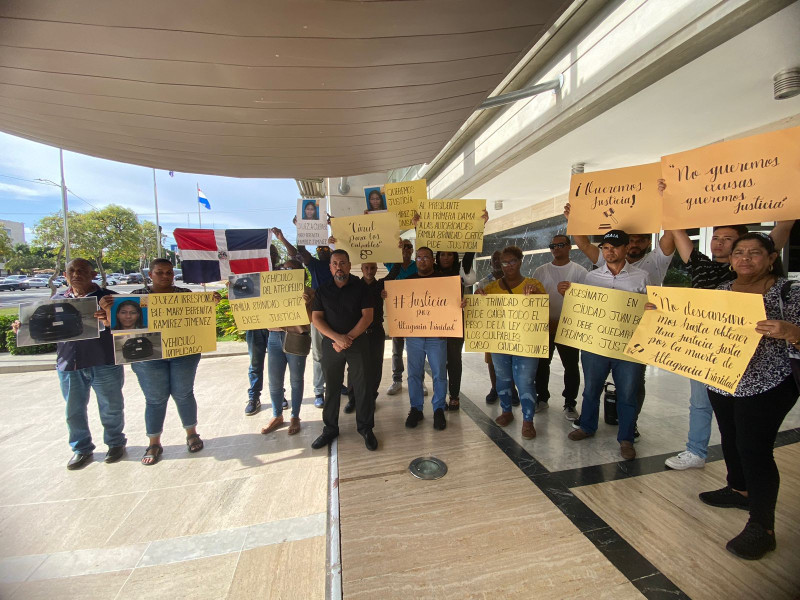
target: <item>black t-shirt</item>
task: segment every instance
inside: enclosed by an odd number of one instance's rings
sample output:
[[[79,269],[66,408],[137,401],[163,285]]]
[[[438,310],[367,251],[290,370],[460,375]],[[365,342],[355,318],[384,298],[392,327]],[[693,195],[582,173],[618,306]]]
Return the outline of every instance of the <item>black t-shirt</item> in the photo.
[[[737,275],[734,271],[730,270],[730,265],[726,263],[717,262],[697,250],[693,250],[690,259],[689,264],[691,269],[692,283],[692,288],[705,289],[717,289],[719,285],[736,279]]]
[[[347,283],[340,288],[333,282],[321,286],[317,289],[312,305],[312,311],[322,311],[326,322],[336,333],[345,334],[352,330],[362,317],[362,309],[374,308],[374,302],[369,290],[362,280],[350,273]]]
[[[384,301],[381,294],[384,289],[384,280],[374,280],[372,284],[367,284],[362,278],[362,281],[367,289],[373,302],[373,321],[369,328],[383,327],[384,309]]]

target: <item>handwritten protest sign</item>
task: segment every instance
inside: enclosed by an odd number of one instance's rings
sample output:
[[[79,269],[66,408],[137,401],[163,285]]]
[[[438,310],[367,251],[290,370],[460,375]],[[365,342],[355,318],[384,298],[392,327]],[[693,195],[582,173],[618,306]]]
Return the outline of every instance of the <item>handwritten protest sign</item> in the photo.
[[[573,283],[566,292],[555,338],[555,342],[611,358],[639,362],[635,358],[624,354],[624,350],[641,318],[647,298],[645,294],[633,293],[624,291]]]
[[[569,199],[571,209],[567,229],[567,234],[590,235],[602,234],[613,229],[621,229],[629,233],[639,234],[660,232],[661,226],[661,208],[662,200],[657,189],[657,182],[661,175],[661,163],[653,163],[638,166],[571,175]]]
[[[400,231],[397,214],[390,212],[385,212],[351,217],[332,218],[331,223],[332,234],[336,241],[336,248],[347,251],[353,264],[364,262],[402,262],[402,252],[398,245]]]
[[[326,198],[318,198],[316,199],[299,199],[297,202],[297,214],[296,218],[297,236],[296,244],[313,246],[324,245],[328,245],[327,204]]]
[[[202,352],[208,352],[216,349],[216,335],[215,302],[212,292],[151,294],[148,299],[149,317],[149,331],[161,331],[162,353],[163,358],[169,358]]]
[[[663,205],[663,229],[673,229],[793,219],[800,217],[800,186],[796,185],[800,177],[800,126],[778,131],[725,142],[662,157],[662,172],[667,184]]]
[[[420,279],[409,279],[385,282],[386,297],[386,316],[390,337],[463,337],[461,301],[461,282],[459,276],[452,277],[428,277]]]
[[[470,252],[478,252],[482,250],[484,223],[482,214],[486,206],[486,200],[424,200],[419,203],[420,220],[416,229],[416,248],[426,246],[435,251]]]
[[[305,271],[299,269],[259,273],[258,280],[259,284],[258,293],[243,299],[230,299],[230,306],[237,328],[244,331],[248,330],[305,325],[310,323],[303,298]],[[232,280],[239,276],[231,276]]]
[[[465,351],[470,352],[492,352],[531,357],[548,357],[549,298],[548,294],[523,295],[491,294],[486,296],[476,295],[466,296],[467,304],[465,308]]]
[[[645,311],[641,322],[628,343],[625,354],[647,363],[733,393],[761,338],[755,330],[755,323],[766,318],[763,299],[760,295],[726,291],[648,286],[648,300],[657,306],[656,310]]]
[[[420,180],[392,183],[387,183],[384,187],[388,210],[397,213],[399,220],[400,228],[404,230],[412,228],[413,226],[412,220],[416,211],[418,210],[420,201],[427,200],[427,184],[425,179]]]

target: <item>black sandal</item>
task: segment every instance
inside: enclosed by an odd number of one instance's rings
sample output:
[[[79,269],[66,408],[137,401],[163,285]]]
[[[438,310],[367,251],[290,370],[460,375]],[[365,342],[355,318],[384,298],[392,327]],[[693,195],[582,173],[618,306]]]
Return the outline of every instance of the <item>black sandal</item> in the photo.
[[[154,444],[147,447],[144,455],[141,460],[141,464],[145,466],[152,466],[159,462],[161,456],[163,452],[163,447],[159,444]],[[148,454],[151,450],[156,450],[155,454]],[[150,459],[150,462],[145,462],[146,459]]]
[[[187,436],[186,441],[189,453],[195,453],[201,451],[204,447],[204,443],[200,438],[199,434],[195,433]]]

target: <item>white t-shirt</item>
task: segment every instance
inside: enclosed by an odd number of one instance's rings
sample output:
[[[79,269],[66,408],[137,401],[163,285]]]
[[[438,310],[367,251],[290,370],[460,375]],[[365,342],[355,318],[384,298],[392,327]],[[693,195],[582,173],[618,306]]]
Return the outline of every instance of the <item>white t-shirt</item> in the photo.
[[[673,256],[674,252],[667,256],[663,252],[660,247],[660,244],[656,244],[654,249],[644,256],[645,257],[634,263],[629,264],[647,272],[649,276],[648,285],[658,286],[662,285]],[[606,264],[601,251],[595,266],[600,267]]]
[[[550,263],[544,264],[538,267],[533,273],[533,277],[541,282],[550,297],[550,321],[559,320],[564,298],[557,290],[558,283],[562,281],[568,281],[574,283],[583,283],[587,273],[587,269],[574,262],[571,261],[565,265],[559,266]]]

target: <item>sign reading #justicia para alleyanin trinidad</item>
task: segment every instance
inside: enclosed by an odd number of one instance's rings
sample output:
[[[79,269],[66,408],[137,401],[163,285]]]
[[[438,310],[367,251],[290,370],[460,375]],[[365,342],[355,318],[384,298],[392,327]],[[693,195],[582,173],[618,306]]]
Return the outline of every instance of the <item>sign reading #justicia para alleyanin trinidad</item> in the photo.
[[[461,299],[461,281],[459,276],[451,277],[429,277],[417,279],[408,279],[385,282],[386,298],[386,318],[390,337],[463,337],[463,329]]]

